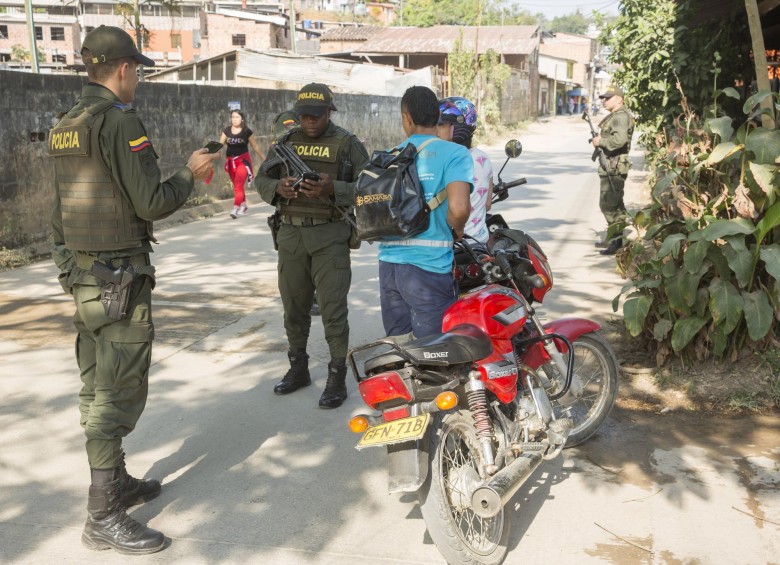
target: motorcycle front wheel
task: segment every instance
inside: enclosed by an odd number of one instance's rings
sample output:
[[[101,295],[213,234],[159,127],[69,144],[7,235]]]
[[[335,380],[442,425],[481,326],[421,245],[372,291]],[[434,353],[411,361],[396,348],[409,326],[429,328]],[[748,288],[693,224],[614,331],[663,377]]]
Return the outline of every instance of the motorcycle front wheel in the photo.
[[[418,492],[421,510],[429,533],[439,551],[450,564],[472,564],[499,565],[506,556],[511,514],[503,508],[497,516],[488,519],[478,516],[469,508],[471,493],[481,482],[479,472],[480,452],[472,417],[468,411],[462,410],[457,412],[435,415],[431,430],[428,477]]]
[[[565,448],[573,447],[582,443],[593,435],[603,423],[611,411],[615,403],[618,391],[618,382],[619,370],[616,358],[608,342],[597,333],[588,333],[580,336],[573,341],[574,357],[573,373],[580,378],[583,389],[581,398],[566,403],[565,398],[552,402],[556,418],[567,417],[572,418],[574,426],[567,440]],[[568,354],[564,355],[568,363]]]

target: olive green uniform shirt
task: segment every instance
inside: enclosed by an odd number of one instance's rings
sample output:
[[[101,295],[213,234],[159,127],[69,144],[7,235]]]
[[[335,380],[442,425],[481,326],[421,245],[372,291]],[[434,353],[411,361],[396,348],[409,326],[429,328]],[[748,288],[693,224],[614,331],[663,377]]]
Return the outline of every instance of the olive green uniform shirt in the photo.
[[[151,144],[138,151],[132,151],[130,143],[146,136],[146,130],[134,109],[122,103],[114,93],[102,85],[90,83],[83,87],[80,99],[71,111],[83,108],[104,100],[114,100],[117,108],[106,111],[100,134],[100,146],[103,160],[123,194],[131,203],[137,216],[145,220],[153,221],[165,218],[182,206],[189,196],[194,186],[194,177],[189,168],[184,167],[165,181],[161,181],[161,172],[157,164],[157,154]],[[57,196],[52,217],[52,227],[54,243],[53,258],[62,272],[69,272],[73,266],[73,250],[65,249],[59,196]],[[152,251],[150,241],[145,241],[138,248],[97,253],[101,259],[110,259],[118,257],[127,257]],[[59,195],[59,188],[55,180],[55,187]]]

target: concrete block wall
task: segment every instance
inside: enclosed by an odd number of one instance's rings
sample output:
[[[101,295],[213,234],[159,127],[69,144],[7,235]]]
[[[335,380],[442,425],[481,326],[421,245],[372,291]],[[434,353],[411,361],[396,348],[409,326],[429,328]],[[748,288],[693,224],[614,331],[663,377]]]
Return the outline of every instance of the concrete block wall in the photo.
[[[19,241],[39,240],[50,234],[49,222],[54,192],[53,164],[47,156],[48,134],[59,112],[66,110],[74,103],[86,81],[85,77],[57,75],[39,75],[10,71],[0,71],[0,167],[0,248]],[[295,99],[295,91],[171,84],[145,82],[138,85],[135,104],[160,159],[159,163],[165,178],[184,165],[189,154],[209,140],[218,139],[221,131],[229,124],[228,101],[239,101],[262,149],[271,144],[271,121],[276,114],[291,107]],[[390,147],[404,139],[401,123],[399,98],[364,95],[336,94],[334,100],[339,111],[332,114],[332,121],[356,134],[365,144],[369,152]],[[231,195],[223,159],[215,166],[216,174],[210,186],[196,182],[196,195],[210,194],[222,198]]]

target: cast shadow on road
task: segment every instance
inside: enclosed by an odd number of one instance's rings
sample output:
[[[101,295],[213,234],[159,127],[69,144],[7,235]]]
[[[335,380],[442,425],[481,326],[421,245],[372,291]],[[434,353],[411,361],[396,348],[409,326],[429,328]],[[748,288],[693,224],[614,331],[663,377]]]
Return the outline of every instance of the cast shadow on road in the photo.
[[[381,451],[355,452],[355,436],[345,429],[350,411],[362,406],[353,381],[348,381],[350,397],[344,408],[332,412],[315,408],[323,383],[323,358],[312,361],[313,385],[288,397],[277,397],[270,391],[287,367],[278,301],[255,309],[252,301],[257,288],[242,284],[247,272],[202,279],[173,271],[165,276],[164,289],[187,284],[187,296],[213,305],[208,308],[157,309],[158,347],[180,346],[194,361],[177,374],[174,358],[160,360],[153,369],[149,403],[136,431],[127,440],[129,469],[136,474],[163,478],[164,492],[158,499],[130,511],[140,521],[176,515],[176,529],[165,533],[179,539],[203,540],[201,558],[210,562],[250,560],[258,548],[291,547],[314,553],[327,550],[343,525],[358,513],[367,519],[379,508],[377,499],[387,495],[367,489],[369,476],[386,472],[386,458]],[[716,468],[730,468],[739,452],[734,446],[751,442],[752,419],[713,421],[617,409],[601,430],[583,446],[565,452],[565,458],[544,463],[516,494],[510,548],[521,551],[522,539],[547,498],[555,495],[555,486],[575,472],[565,462],[573,461],[588,490],[608,496],[624,481],[665,498],[682,510],[688,497],[707,499],[719,494],[693,462],[680,461],[677,475],[672,467],[658,466],[658,453],[677,456],[677,450],[695,444],[714,454],[711,464]],[[14,523],[35,524],[45,510],[47,523],[79,527],[83,521],[84,497],[49,481],[33,480],[0,492],[0,507],[12,510]],[[351,317],[378,316],[378,284],[375,278],[375,248],[365,247],[353,256],[354,282],[350,299]],[[74,412],[75,399],[70,395],[53,396],[43,402],[31,394],[4,398],[0,418],[10,423],[35,420],[43,414]],[[25,324],[24,343],[42,343],[60,327],[72,332],[68,315],[37,309],[38,318]],[[276,253],[253,248],[250,242],[241,242],[223,261],[267,262],[272,270]],[[208,232],[187,243],[187,253],[204,256],[195,269],[209,269]],[[165,453],[145,474],[134,463],[133,454],[152,451]],[[554,297],[556,308],[568,308],[593,296],[585,291]],[[76,422],[61,438],[75,449],[83,449],[81,431]],[[259,318],[248,325],[251,336],[237,331],[218,340],[216,335],[249,317]],[[382,324],[376,323],[354,337],[352,345],[380,337]],[[535,235],[561,226],[538,218],[529,232]],[[45,528],[31,531],[28,549],[44,543]],[[26,546],[16,545],[3,551],[11,560],[24,558]],[[44,509],[29,506],[43,491],[53,503]],[[314,320],[311,346],[323,350],[321,335],[313,330],[322,322]],[[244,311],[213,306],[246,301]],[[217,288],[214,282],[229,275],[236,278]],[[420,520],[419,511],[406,512],[407,520]],[[186,330],[205,332],[206,336],[185,335]],[[21,465],[12,471],[23,476],[26,470]],[[563,280],[574,275],[564,272],[555,275]],[[399,519],[403,519],[400,505],[407,499],[399,496]]]

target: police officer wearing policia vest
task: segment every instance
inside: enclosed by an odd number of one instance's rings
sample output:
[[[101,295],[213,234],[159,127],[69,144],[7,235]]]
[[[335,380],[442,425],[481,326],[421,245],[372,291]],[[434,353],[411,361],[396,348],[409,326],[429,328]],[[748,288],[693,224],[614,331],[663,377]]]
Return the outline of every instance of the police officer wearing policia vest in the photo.
[[[294,177],[287,176],[283,166],[268,167],[277,154],[272,147],[255,181],[258,192],[265,201],[275,206],[281,215],[281,226],[277,235],[278,253],[278,283],[284,309],[284,324],[288,340],[290,369],[274,388],[276,394],[288,394],[311,384],[306,351],[311,322],[310,312],[316,290],[326,339],[330,352],[327,381],[319,403],[320,408],[337,408],[346,398],[346,358],[349,334],[347,297],[351,282],[350,253],[349,241],[352,228],[342,215],[354,205],[354,186],[358,175],[368,162],[368,155],[364,146],[354,135],[330,121],[331,112],[336,111],[330,89],[324,84],[310,83],[298,92],[294,110],[301,123],[275,141],[290,144],[306,164],[320,175],[320,180],[304,180],[299,191],[292,189]]]
[[[134,521],[126,512],[127,507],[151,500],[162,491],[158,480],[138,480],[127,473],[121,439],[133,430],[146,404],[153,332],[151,294],[154,283],[154,269],[150,263],[152,221],[166,217],[185,203],[193,188],[195,179],[203,179],[212,169],[212,161],[218,157],[201,149],[191,153],[186,166],[162,183],[157,155],[135,110],[129,106],[135,95],[138,65],[152,66],[154,62],[139,53],[129,35],[119,28],[102,26],[89,33],[83,41],[82,55],[90,82],[84,88],[76,105],[63,115],[50,134],[49,154],[53,158],[56,177],[56,197],[52,220],[54,244],[53,257],[61,272],[59,279],[65,291],[73,295],[76,306],[74,321],[77,330],[76,353],[82,384],[79,396],[80,422],[85,431],[87,457],[91,471],[86,523],[81,542],[90,549],[112,549],[125,554],[149,554],[165,547],[165,535]]]

